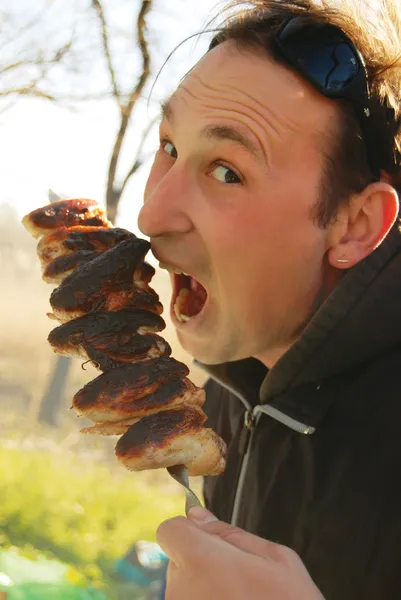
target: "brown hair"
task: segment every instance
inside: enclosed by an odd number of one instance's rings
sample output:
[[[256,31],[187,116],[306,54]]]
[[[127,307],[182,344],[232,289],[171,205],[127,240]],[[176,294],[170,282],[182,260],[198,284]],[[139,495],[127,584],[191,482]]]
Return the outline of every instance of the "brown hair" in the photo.
[[[375,7],[363,0],[250,0],[246,2],[235,0],[222,12],[223,22],[211,44],[211,48],[226,40],[233,39],[243,46],[262,48],[278,61],[283,62],[271,43],[275,33],[284,20],[292,16],[305,15],[313,22],[335,25],[348,35],[363,56],[366,66],[370,91],[380,100],[380,110],[382,127],[387,129],[384,136],[386,147],[381,150],[385,170],[391,184],[400,192],[401,188],[401,13],[398,0],[375,0]],[[325,160],[319,200],[313,211],[313,217],[320,226],[325,227],[335,218],[339,205],[347,202],[351,194],[361,191],[374,179],[368,164],[365,144],[361,136],[360,126],[352,107],[346,102],[338,101],[341,108],[339,125],[335,133],[330,136],[330,149],[324,151]]]

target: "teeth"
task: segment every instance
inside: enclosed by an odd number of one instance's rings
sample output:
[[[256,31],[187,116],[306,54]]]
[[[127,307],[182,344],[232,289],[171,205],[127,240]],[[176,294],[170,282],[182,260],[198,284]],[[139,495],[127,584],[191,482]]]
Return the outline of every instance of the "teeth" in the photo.
[[[189,277],[190,275],[182,271],[177,268],[167,264],[168,263],[165,263],[159,262],[159,267],[162,269],[166,270],[170,273],[181,275],[181,274]]]
[[[181,313],[181,309],[183,302],[189,291],[188,289],[182,288],[179,293],[176,299],[174,306],[174,312],[178,320],[183,323],[188,321],[192,318],[187,315]]]
[[[183,323],[189,321],[190,317],[181,314],[176,304],[174,306],[174,312],[176,316],[177,320]]]

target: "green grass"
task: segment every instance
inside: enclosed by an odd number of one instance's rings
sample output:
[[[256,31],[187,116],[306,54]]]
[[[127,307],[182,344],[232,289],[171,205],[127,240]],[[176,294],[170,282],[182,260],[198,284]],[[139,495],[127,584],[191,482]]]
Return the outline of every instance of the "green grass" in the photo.
[[[95,580],[101,578],[100,573],[107,574],[114,560],[123,554],[132,543],[139,539],[154,540],[157,527],[164,519],[183,513],[184,501],[183,494],[165,473],[154,474],[159,483],[152,483],[151,474],[128,473],[116,463],[114,469],[70,456],[54,455],[52,453],[1,448],[0,453],[0,524],[2,546],[16,546],[28,552],[35,549],[73,565],[86,574],[92,573]]]

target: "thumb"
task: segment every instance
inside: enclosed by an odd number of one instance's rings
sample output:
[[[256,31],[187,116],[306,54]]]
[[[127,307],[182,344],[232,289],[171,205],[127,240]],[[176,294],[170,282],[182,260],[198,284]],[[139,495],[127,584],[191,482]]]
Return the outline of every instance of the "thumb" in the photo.
[[[245,532],[244,530],[221,521],[217,520],[215,516],[205,508],[201,507],[192,507],[188,513],[188,519],[191,521],[205,532],[218,537],[222,540],[241,550],[254,555],[269,559],[277,560],[277,551],[281,546],[252,534]]]

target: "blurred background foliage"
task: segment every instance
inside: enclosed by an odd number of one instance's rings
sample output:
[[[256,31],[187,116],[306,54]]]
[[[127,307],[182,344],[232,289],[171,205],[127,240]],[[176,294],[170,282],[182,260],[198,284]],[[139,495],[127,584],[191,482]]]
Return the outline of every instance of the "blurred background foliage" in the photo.
[[[67,453],[32,450],[8,447],[0,449],[0,522],[2,547],[18,547],[22,555],[32,559],[41,556],[57,559],[74,567],[69,578],[72,582],[105,585],[112,573],[115,561],[131,546],[134,540],[144,539],[153,541],[158,523],[174,514],[183,514],[183,497],[173,482],[162,474],[130,474],[121,469],[94,463],[89,454],[84,458]]]

